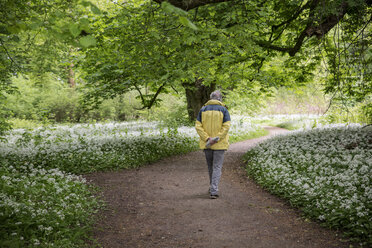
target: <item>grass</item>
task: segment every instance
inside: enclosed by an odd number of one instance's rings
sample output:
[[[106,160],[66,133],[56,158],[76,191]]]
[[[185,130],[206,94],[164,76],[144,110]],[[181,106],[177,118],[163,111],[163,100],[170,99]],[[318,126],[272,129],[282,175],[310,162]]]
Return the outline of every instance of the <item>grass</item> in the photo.
[[[267,130],[262,128],[263,129],[258,129],[255,131],[250,132],[248,133],[244,133],[238,136],[237,135],[233,135],[229,137],[230,143],[235,143],[237,142],[246,140],[251,139],[257,138],[268,135],[269,133]]]

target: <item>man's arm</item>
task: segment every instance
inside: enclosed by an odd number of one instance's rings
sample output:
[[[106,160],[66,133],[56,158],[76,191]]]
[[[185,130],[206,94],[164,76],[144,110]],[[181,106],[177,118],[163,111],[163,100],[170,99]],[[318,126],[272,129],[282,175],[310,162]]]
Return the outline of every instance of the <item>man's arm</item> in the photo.
[[[218,134],[217,133],[217,138],[218,136],[221,140],[225,138],[230,128],[231,122],[232,121],[227,121],[223,123],[221,128]]]
[[[221,129],[218,133],[217,136],[218,137],[221,139],[224,139],[226,136],[230,128],[231,123],[231,119],[229,113],[227,109],[226,108],[224,112],[223,123]]]
[[[209,136],[206,132],[203,127],[201,117],[202,113],[201,109],[198,114],[197,119],[195,125],[196,130],[201,139],[202,140],[206,142],[207,142],[207,141],[209,137]]]
[[[203,127],[201,122],[197,120],[196,121],[195,127],[198,134],[203,141],[207,142],[207,141],[209,137],[209,136],[205,131]]]

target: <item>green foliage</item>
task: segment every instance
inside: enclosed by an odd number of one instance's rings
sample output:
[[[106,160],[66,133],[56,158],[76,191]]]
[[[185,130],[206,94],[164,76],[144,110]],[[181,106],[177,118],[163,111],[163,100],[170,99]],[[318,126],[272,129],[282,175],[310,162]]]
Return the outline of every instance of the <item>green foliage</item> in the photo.
[[[5,75],[7,76],[0,77],[0,139],[2,138],[1,137],[5,132],[11,128],[11,126],[9,122],[7,117],[8,111],[7,107],[9,104],[8,100],[6,96],[7,94],[11,94],[15,92],[15,88],[11,85],[9,75],[6,75],[6,67],[3,67],[2,62],[1,60],[5,58],[1,55],[0,58],[0,75]]]
[[[6,131],[10,129],[10,123],[8,122],[7,115],[7,107],[9,103],[6,97],[6,93],[13,93],[14,91],[13,89],[8,82],[10,80],[6,79],[5,81],[2,81],[0,78],[0,140],[1,138],[1,137]],[[1,67],[0,69],[1,71]]]
[[[292,86],[286,87],[273,88],[266,92],[260,90],[260,84],[252,85],[249,87],[238,86],[234,91],[225,91],[226,95],[225,100],[227,105],[232,113],[241,115],[254,116],[259,114],[268,115],[282,115],[305,114],[312,115],[314,114],[319,115],[324,113],[327,107],[328,101],[321,91],[321,86],[313,83],[305,86],[297,87]],[[256,93],[260,91],[260,95]]]
[[[0,136],[1,136],[8,130],[11,128],[11,125],[6,117],[5,119],[4,116],[5,116],[7,112],[5,111],[3,106],[0,105]],[[1,140],[1,137],[0,138]]]
[[[326,114],[322,119],[327,123],[355,123],[372,124],[372,109],[371,96],[361,103],[357,102],[347,101],[346,103],[342,101],[337,101],[335,100]]]
[[[162,0],[161,6],[153,1],[126,1],[122,9],[118,3],[94,1],[39,1],[12,1],[6,0],[1,2],[1,13],[0,40],[3,49],[0,58],[1,83],[5,82],[11,74],[29,72],[43,84],[42,75],[45,71],[52,72],[63,80],[67,78],[66,68],[73,66],[85,80],[83,84],[89,89],[83,95],[87,98],[83,105],[95,104],[133,90],[141,94],[142,104],[148,108],[155,106],[159,93],[169,93],[171,88],[179,90],[190,82],[201,79],[205,85],[216,84],[223,89],[242,91],[249,91],[251,105],[243,110],[250,112],[261,102],[256,98],[271,92],[273,87],[303,85],[312,81],[321,60],[329,74],[324,76],[325,91],[331,93],[337,92],[361,102],[370,94],[371,58],[368,18],[371,10],[368,2],[347,0],[347,15],[338,17],[338,25],[326,34],[317,34],[324,39],[309,38],[306,42],[300,40],[301,35],[317,30],[333,16],[344,11],[340,1],[325,1],[321,4],[299,1],[258,1],[226,2],[189,9],[180,2],[176,5],[189,11],[182,10]],[[64,108],[77,109],[70,104]],[[289,48],[296,44],[295,52]],[[235,107],[243,104],[231,102]],[[70,116],[75,110],[64,114]],[[290,57],[280,51],[289,53]],[[318,47],[319,51],[312,48]]]
[[[372,86],[370,82],[372,81],[372,55],[372,49],[371,48],[372,40],[369,34],[372,30],[368,20],[362,17],[353,16],[353,23],[350,23],[344,26],[339,26],[332,31],[332,36],[328,38],[324,56],[327,61],[328,67],[324,69],[327,73],[327,78],[325,86],[325,93],[333,94],[337,98],[344,98],[355,102],[360,102],[369,97],[372,93]],[[355,27],[358,23],[364,27],[356,33],[351,32],[348,28]],[[361,36],[363,39],[358,39],[354,36]]]
[[[96,25],[101,27],[95,34],[99,45],[88,50],[81,65],[86,72],[86,79],[89,90],[87,97],[98,103],[101,98],[109,98],[115,95],[135,89],[139,91],[143,88],[147,89],[150,100],[157,95],[151,92],[168,93],[172,87],[179,89],[201,77],[206,85],[216,83],[224,87],[240,84],[241,80],[256,75],[254,68],[250,70],[250,66],[253,62],[250,58],[263,51],[249,43],[249,35],[245,35],[249,29],[244,32],[240,30],[222,28],[219,22],[237,9],[230,10],[229,6],[221,5],[211,9],[201,9],[196,13],[191,12],[187,13],[166,3],[162,4],[163,8],[159,9],[156,4],[144,0],[142,6],[130,5],[124,9],[112,9],[110,13],[97,20]],[[211,16],[210,11],[226,11],[225,14]],[[198,27],[197,31],[186,17],[194,16],[193,23]],[[238,66],[243,73],[233,73]],[[255,77],[255,79],[262,78],[261,83],[268,81],[263,77]],[[146,107],[149,98],[144,97]],[[179,18],[184,25],[179,26]],[[245,66],[239,64],[247,60]]]
[[[47,123],[43,122],[39,122],[34,120],[30,120],[15,118],[13,118],[8,121],[13,129],[25,129],[30,130],[38,128],[38,127],[47,126]]]
[[[134,91],[125,95],[120,95],[113,99],[105,100],[97,109],[86,109],[81,100],[84,93],[79,87],[75,88],[66,87],[66,83],[62,82],[51,75],[47,75],[43,77],[43,82],[41,85],[33,79],[27,79],[23,77],[13,78],[14,85],[19,89],[17,94],[7,95],[8,99],[7,109],[7,117],[13,116],[13,118],[45,123],[43,124],[58,122],[88,122],[94,120],[98,121],[105,120],[113,120],[120,121],[136,119],[140,117],[140,112],[135,108],[140,108],[140,102],[135,99],[136,95]],[[17,121],[18,127],[21,122]],[[24,127],[28,127],[27,122]]]
[[[96,41],[94,37],[90,35],[82,37],[79,40],[80,44],[84,47],[86,48],[91,46],[95,46],[96,45]]]
[[[15,1],[4,0],[0,2],[0,95],[12,93],[11,77],[16,75],[25,74],[40,79],[40,83],[43,84],[43,76],[45,72],[52,72],[63,79],[67,77],[66,68],[66,64],[71,64],[74,47],[89,46],[94,45],[96,39],[92,36],[78,37],[85,35],[90,32],[89,26],[90,22],[88,18],[95,14],[100,14],[99,10],[94,4],[89,1],[82,1],[78,0],[66,1],[55,0],[49,1],[27,1],[23,0]],[[2,116],[9,116],[8,107],[3,107],[3,104],[0,108],[2,118],[0,120],[0,136],[2,131],[7,129],[9,126]],[[1,100],[2,105],[5,100],[5,98]],[[81,44],[78,42],[81,37]]]
[[[141,104],[136,98],[137,95],[136,92],[130,92],[118,96],[112,99],[105,100],[96,108],[91,109],[87,112],[83,116],[80,121],[83,122],[89,122],[93,120],[100,121],[104,120],[119,121],[127,121],[146,118],[144,117],[147,116],[140,112]]]
[[[283,122],[275,126],[289,130],[294,130],[298,129],[302,127],[301,122],[296,120],[297,121],[291,121]]]
[[[198,29],[195,24],[190,21],[187,17],[188,13],[185,11],[179,8],[178,8],[167,2],[162,2],[161,5],[162,9],[166,12],[170,14],[175,14],[173,15],[179,16],[179,22],[186,27],[188,27],[196,31]]]
[[[303,4],[297,1],[286,2],[270,1],[263,3],[252,2],[222,3],[211,6],[204,6],[194,10],[185,11],[162,1],[160,8],[151,1],[141,1],[140,3],[129,2],[124,9],[117,9],[113,6],[92,25],[99,27],[94,34],[99,45],[88,50],[81,64],[85,71],[89,89],[87,97],[97,103],[103,98],[108,98],[135,89],[140,93],[142,88],[150,90],[142,98],[144,106],[150,108],[158,95],[153,92],[167,93],[171,87],[184,87],[197,79],[201,79],[205,85],[216,84],[224,88],[237,90],[248,89],[254,98],[281,86],[291,87],[304,85],[312,81],[324,55],[323,51],[315,52],[312,47],[320,45],[320,40],[310,39],[306,44],[298,43],[304,48],[295,52],[296,56],[290,57],[276,52],[281,50],[274,47],[284,47],[287,52],[286,43],[294,43],[305,27],[304,23],[291,16],[301,8],[309,9],[309,3]],[[321,20],[323,16],[334,14],[333,10],[340,8],[339,3],[327,2],[326,4],[332,11],[325,10],[322,6],[315,5],[310,8],[314,18],[314,23]],[[358,24],[343,27],[349,34],[345,39],[354,39],[350,32],[365,22],[366,18],[358,18]],[[369,11],[363,2],[352,2],[359,7],[358,11]],[[268,39],[273,45],[268,47],[261,44]],[[352,20],[345,18],[344,22],[348,23]],[[98,64],[96,58],[100,58]]]
[[[68,53],[72,46],[79,46],[77,40],[80,33],[84,31],[86,33],[90,32],[89,27],[89,20],[81,15],[91,15],[89,10],[85,8],[87,4],[91,6],[91,11],[97,13],[97,7],[88,1],[80,1],[78,0],[66,1],[55,0],[51,1],[42,1],[38,0],[30,2],[21,0],[19,1],[11,1],[5,0],[0,2],[0,10],[1,14],[0,23],[0,40],[2,48],[0,60],[0,68],[4,70],[0,77],[0,81],[10,77],[10,75],[17,73],[31,72],[36,74],[57,69]],[[95,38],[87,36],[90,38],[83,37],[83,45],[91,45]]]
[[[257,94],[258,89],[253,86],[249,88],[247,87],[238,87],[233,91],[225,91],[225,96],[224,100],[231,114],[243,115],[248,116],[253,116],[259,113],[264,110],[267,106],[267,94],[263,93]],[[260,86],[255,86],[258,87]]]
[[[179,97],[175,95],[169,95],[160,97],[162,101],[161,105],[155,107],[150,110],[146,110],[148,114],[148,119],[151,120],[159,121],[161,126],[166,127],[171,127],[173,128],[181,126],[194,126],[194,122],[190,122],[187,112],[186,105],[184,97]]]
[[[234,143],[245,140],[257,138],[268,135],[269,132],[266,130],[262,128],[258,128],[254,131],[240,133],[237,135],[230,135],[229,137],[229,141],[231,144]]]
[[[268,104],[267,108],[260,113],[271,115],[274,114],[314,114],[318,115],[322,114],[326,111],[328,102],[327,98],[322,94],[321,90],[321,86],[316,84],[309,84],[302,87],[286,88],[282,87],[273,91],[272,96],[267,99],[268,100],[267,104]]]

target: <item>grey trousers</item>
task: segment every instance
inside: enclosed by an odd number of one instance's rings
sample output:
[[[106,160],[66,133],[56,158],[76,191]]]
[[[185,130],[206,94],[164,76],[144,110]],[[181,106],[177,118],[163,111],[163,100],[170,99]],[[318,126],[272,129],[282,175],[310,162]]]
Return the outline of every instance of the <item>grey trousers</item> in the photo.
[[[224,154],[225,150],[217,150],[205,149],[204,151],[208,167],[209,176],[210,182],[210,195],[214,195],[218,194],[218,185],[220,180],[222,167],[224,158]]]

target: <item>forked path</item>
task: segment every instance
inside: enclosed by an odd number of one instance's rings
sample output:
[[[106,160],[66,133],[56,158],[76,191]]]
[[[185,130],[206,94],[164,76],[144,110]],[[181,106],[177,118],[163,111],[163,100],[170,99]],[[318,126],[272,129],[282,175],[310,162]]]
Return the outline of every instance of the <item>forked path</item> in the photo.
[[[89,180],[101,187],[104,199],[107,203],[107,208],[100,213],[100,217],[94,231],[94,236],[102,247],[108,248],[139,247],[158,247],[167,248],[190,247],[216,248],[223,247],[233,248],[248,247],[257,248],[306,247],[323,248],[338,247],[349,247],[348,243],[342,240],[340,234],[321,227],[316,223],[308,221],[300,215],[298,211],[292,208],[284,201],[266,192],[245,176],[241,156],[251,147],[259,142],[285,130],[277,128],[267,127],[271,135],[264,137],[232,144],[226,154],[220,186],[221,197],[212,201],[207,194],[209,181],[205,159],[202,151],[193,152],[185,155],[171,157],[138,169],[113,172],[96,173],[84,176]]]

